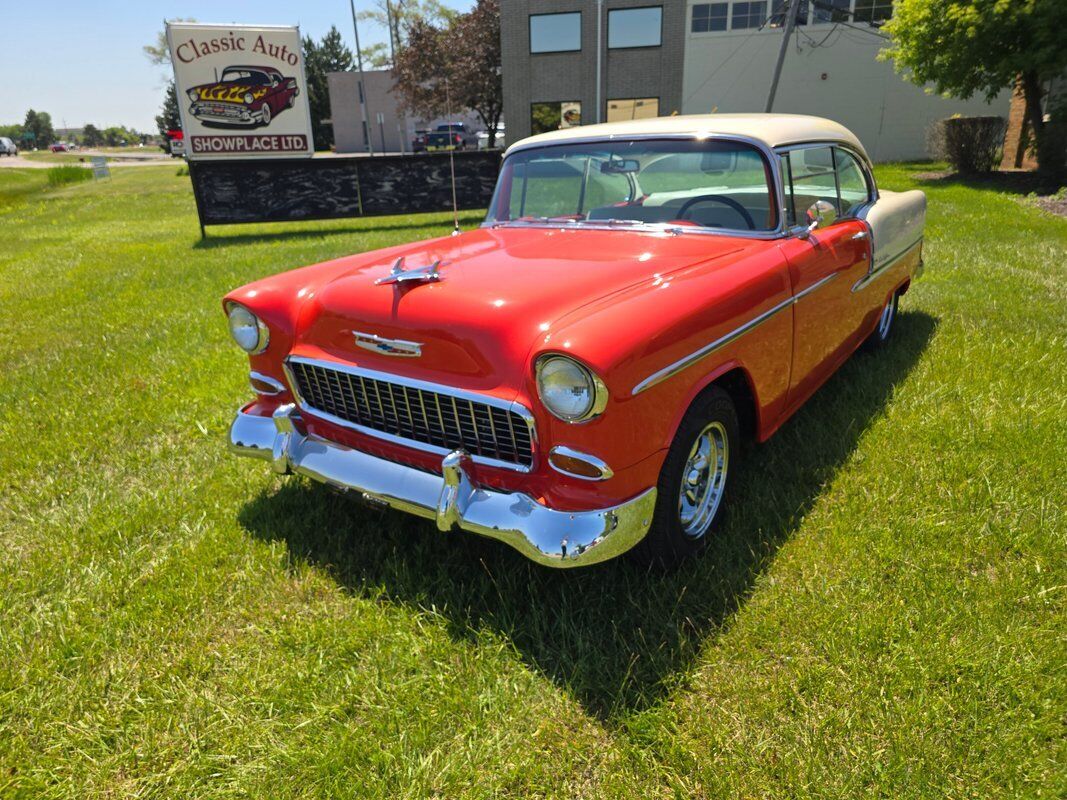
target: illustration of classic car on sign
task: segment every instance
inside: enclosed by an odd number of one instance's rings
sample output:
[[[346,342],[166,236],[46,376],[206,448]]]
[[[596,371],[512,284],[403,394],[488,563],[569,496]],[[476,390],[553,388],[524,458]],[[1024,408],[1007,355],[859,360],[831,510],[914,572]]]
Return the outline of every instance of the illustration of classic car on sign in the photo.
[[[519,141],[506,151],[492,204],[479,230],[357,255],[265,278],[224,297],[232,337],[250,356],[253,399],[237,413],[229,434],[231,450],[348,491],[367,502],[432,519],[442,531],[459,529],[503,541],[540,564],[566,568],[600,562],[628,551],[670,563],[695,553],[713,536],[740,465],[742,440],[766,441],[861,345],[877,351],[891,338],[899,299],[922,271],[924,193],[879,190],[863,147],[850,131],[829,120],[794,115],[717,115],[661,118],[560,130]]]
[[[191,102],[189,112],[206,125],[227,127],[268,126],[274,117],[286,109],[292,107],[300,91],[295,78],[283,76],[279,70],[271,67],[232,66],[226,68],[218,81],[197,86],[189,89],[186,94]]]

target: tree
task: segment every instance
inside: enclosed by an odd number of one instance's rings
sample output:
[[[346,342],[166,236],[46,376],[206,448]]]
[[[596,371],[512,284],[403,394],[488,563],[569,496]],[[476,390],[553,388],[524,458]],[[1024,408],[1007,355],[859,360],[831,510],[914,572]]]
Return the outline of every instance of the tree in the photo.
[[[50,115],[46,112],[37,112],[31,109],[27,112],[23,127],[25,132],[24,137],[28,134],[32,134],[34,145],[39,148],[48,147],[55,139],[55,134]]]
[[[103,137],[99,129],[92,124],[86,124],[83,129],[82,136],[85,147],[95,147],[100,146],[103,142]]]
[[[326,150],[334,144],[333,125],[322,121],[331,117],[327,75],[331,72],[340,72],[352,70],[353,58],[351,51],[344,45],[340,32],[333,25],[317,45],[310,37],[304,37],[303,44],[309,104],[311,116],[313,141],[317,149]]]
[[[387,43],[379,42],[362,47],[362,56],[364,63],[375,69],[388,69],[393,67],[393,54],[403,49],[408,43],[406,33],[408,29],[416,20],[428,23],[435,28],[444,28],[457,16],[457,12],[437,0],[375,0],[374,7],[361,12],[357,15],[360,20],[368,21],[387,30],[391,41]]]
[[[143,46],[142,50],[145,55],[152,64],[159,66],[165,65],[170,67],[171,59],[165,30],[157,32],[156,39],[150,44]],[[168,21],[171,22],[196,22],[195,18],[175,18]]]
[[[156,124],[160,135],[166,138],[168,130],[181,129],[181,125],[179,109],[175,85],[174,81],[169,81],[165,93],[164,100],[160,114],[155,117]]]
[[[932,83],[938,92],[965,99],[981,92],[988,100],[1017,81],[1025,98],[1026,115],[1035,143],[1040,171],[1055,182],[1063,177],[1067,146],[1063,133],[1067,120],[1045,121],[1042,104],[1047,84],[1067,71],[1067,2],[1060,0],[897,0],[892,18],[883,28],[892,38],[886,54],[894,60],[896,68],[918,85]]]
[[[453,109],[468,108],[476,112],[488,131],[490,148],[495,144],[495,134],[503,109],[501,70],[499,0],[479,0],[470,13],[454,15],[445,29],[437,27],[425,19],[417,18],[406,28],[406,45],[397,54],[395,70],[395,87],[405,109],[428,120],[447,113],[446,94],[450,96]]]

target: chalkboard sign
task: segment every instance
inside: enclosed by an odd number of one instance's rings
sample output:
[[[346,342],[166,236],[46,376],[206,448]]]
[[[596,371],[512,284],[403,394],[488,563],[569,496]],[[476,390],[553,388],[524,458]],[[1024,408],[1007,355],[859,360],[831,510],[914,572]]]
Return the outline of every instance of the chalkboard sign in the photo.
[[[447,152],[396,156],[365,156],[276,159],[257,161],[228,160],[188,162],[201,226],[272,221],[294,221],[446,211],[453,207],[449,159]],[[500,151],[462,151],[454,153],[457,204],[459,209],[485,209],[491,200],[500,164]]]

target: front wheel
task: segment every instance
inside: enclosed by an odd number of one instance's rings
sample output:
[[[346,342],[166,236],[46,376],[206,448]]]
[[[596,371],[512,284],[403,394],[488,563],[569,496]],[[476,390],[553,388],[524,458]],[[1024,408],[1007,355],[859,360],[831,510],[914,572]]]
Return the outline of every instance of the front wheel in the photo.
[[[656,510],[649,533],[633,552],[639,560],[670,566],[700,552],[719,524],[740,453],[739,442],[739,426],[735,407],[729,395],[717,387],[712,387],[701,395],[687,412],[670,447],[659,478]]]
[[[272,116],[270,104],[264,101],[260,112],[261,118],[261,123],[265,126],[270,124]]]

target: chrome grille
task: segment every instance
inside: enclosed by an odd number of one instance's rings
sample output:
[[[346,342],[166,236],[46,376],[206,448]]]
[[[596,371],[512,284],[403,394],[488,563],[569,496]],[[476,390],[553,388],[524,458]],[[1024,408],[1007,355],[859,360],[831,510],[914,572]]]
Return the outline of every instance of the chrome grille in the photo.
[[[288,365],[303,403],[313,412],[319,411],[366,429],[445,450],[464,449],[474,456],[529,468],[532,463],[532,434],[526,418],[510,409],[456,395],[370,376],[362,371],[340,369],[290,358]]]

